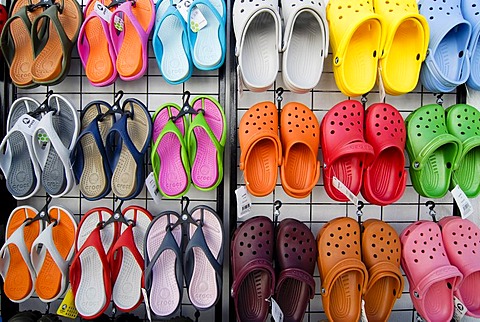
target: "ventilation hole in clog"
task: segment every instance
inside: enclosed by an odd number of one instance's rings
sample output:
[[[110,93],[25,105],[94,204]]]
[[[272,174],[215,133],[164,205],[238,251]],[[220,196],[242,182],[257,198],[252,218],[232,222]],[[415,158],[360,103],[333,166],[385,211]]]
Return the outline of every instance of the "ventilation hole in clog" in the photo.
[[[451,168],[451,164],[452,163],[448,162],[446,164],[447,169],[450,169]]]
[[[239,256],[243,256],[243,252],[239,252]]]
[[[244,237],[247,237],[248,235],[249,234],[245,232],[244,235]]]
[[[347,253],[344,251],[341,252],[343,256],[344,255]]]
[[[356,235],[357,233],[357,231],[354,231],[353,234]],[[361,168],[363,163],[361,162],[360,162],[360,166]]]
[[[327,256],[331,256],[331,253],[329,252],[327,252]]]
[[[259,248],[262,248],[263,246],[260,242],[258,245]]]
[[[421,252],[423,255],[425,252],[425,250],[422,249]]]
[[[335,247],[338,248],[339,248],[339,244],[335,244]]]
[[[290,256],[288,254],[284,254],[284,257],[287,258]]]
[[[253,252],[252,250],[252,254],[255,255],[258,253],[254,250]]]
[[[417,263],[418,263],[418,259],[414,259],[414,262]]]
[[[247,248],[251,248],[251,244],[249,242],[247,245]]]
[[[461,50],[458,55],[459,58],[462,58],[464,54],[463,50],[462,52]]]
[[[266,254],[269,255],[270,255],[270,251],[268,250],[266,250]]]
[[[416,250],[414,249],[413,248],[412,253],[416,253]]]

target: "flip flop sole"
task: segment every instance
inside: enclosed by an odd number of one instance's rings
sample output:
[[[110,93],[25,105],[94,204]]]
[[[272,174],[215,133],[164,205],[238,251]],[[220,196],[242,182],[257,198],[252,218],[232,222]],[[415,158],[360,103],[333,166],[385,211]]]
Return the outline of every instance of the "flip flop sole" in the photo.
[[[105,33],[100,20],[102,18],[96,18],[88,21],[85,27],[85,37],[90,49],[85,71],[87,78],[94,83],[101,83],[106,82],[111,79],[115,71],[110,55],[108,42],[105,37]]]
[[[212,11],[208,6],[200,3],[196,5],[203,15],[208,23],[205,27],[198,31],[196,41],[193,50],[193,56],[195,64],[198,68],[211,69],[220,63],[223,57],[219,36],[220,23]]]

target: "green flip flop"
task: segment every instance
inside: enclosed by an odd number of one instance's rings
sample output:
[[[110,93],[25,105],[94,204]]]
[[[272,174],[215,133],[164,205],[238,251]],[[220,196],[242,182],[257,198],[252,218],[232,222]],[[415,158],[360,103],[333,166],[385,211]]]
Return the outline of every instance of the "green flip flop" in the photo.
[[[190,187],[190,168],[187,151],[187,146],[184,138],[186,130],[186,121],[185,117],[177,117],[180,111],[180,107],[176,104],[172,103],[161,105],[157,110],[153,116],[153,129],[152,138],[151,161],[155,180],[162,195],[168,198],[177,198],[186,194]]]
[[[458,138],[462,143],[463,148],[458,157],[458,168],[454,170],[451,182],[451,188],[456,187],[457,183],[469,198],[474,198],[480,194],[480,177],[474,174],[480,173],[480,113],[475,107],[465,104],[457,104],[450,107],[446,110],[446,125],[449,133]]]
[[[410,161],[410,175],[414,189],[422,196],[430,198],[442,198],[447,192],[450,186],[452,171],[458,168],[458,155],[460,155],[462,149],[460,139],[449,133],[445,124],[445,113],[443,108],[437,104],[431,104],[419,108],[410,114],[406,119],[407,135],[406,147]]]

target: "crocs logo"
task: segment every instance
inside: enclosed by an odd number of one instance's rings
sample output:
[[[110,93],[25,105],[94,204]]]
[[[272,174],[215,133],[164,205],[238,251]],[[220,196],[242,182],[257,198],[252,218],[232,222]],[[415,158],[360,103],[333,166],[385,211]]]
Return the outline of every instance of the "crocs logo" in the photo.
[[[100,187],[100,185],[85,185],[85,190],[98,190]]]
[[[166,182],[165,187],[170,188],[177,188],[182,186],[182,183],[177,182],[175,183],[167,183]]]
[[[87,307],[95,307],[99,304],[96,303],[96,301],[84,301],[83,303],[82,301],[82,306]]]
[[[173,300],[166,300],[162,301],[159,301],[158,300],[157,305],[163,305],[168,306],[166,305],[171,305],[175,304]]]
[[[15,190],[23,190],[23,189],[27,188],[28,184],[29,183],[20,183],[18,184],[12,184],[11,187]]]
[[[212,299],[213,297],[213,295],[211,294],[196,294],[193,296],[197,299]]]
[[[211,176],[202,175],[198,175],[197,177],[196,175],[196,179],[199,181],[206,182],[204,181],[209,181],[211,180]]]

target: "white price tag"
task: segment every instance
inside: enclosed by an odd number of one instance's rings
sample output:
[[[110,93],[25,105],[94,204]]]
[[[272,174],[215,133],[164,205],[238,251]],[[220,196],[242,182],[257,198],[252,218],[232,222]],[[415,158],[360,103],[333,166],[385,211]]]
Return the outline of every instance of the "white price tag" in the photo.
[[[39,121],[31,116],[27,114],[23,114],[17,121],[15,125],[19,130],[31,136],[32,136],[37,126]]]
[[[384,102],[386,95],[386,94],[385,90],[381,73],[382,71],[382,69],[379,65],[378,70],[378,78],[379,96],[380,102]]]
[[[358,208],[359,205],[358,202],[359,201],[357,196],[346,187],[337,177],[333,176],[332,180],[333,182],[333,186],[343,194]]]
[[[150,172],[150,173],[146,179],[145,182],[145,184],[150,195],[157,204],[160,204],[161,202],[161,198],[159,190],[156,184],[156,181],[153,172]]]
[[[271,315],[275,322],[283,322],[284,316],[284,315],[281,309],[276,301],[272,298],[271,299]]]
[[[112,16],[112,12],[104,5],[98,1],[97,0],[94,6],[94,12],[96,12],[100,18],[101,18],[107,22],[109,24]]]
[[[141,289],[143,296],[145,305],[145,309],[146,309],[148,321],[150,322],[152,321],[150,308],[149,303],[148,296],[145,288],[143,288]]]
[[[242,186],[235,190],[237,205],[237,218],[241,218],[247,215],[251,212],[251,200],[249,195],[245,187],[246,186]]]
[[[463,191],[459,186],[460,185],[456,185],[454,189],[450,190],[453,197],[457,204],[461,214],[461,217],[464,219],[468,218],[469,216],[473,214],[473,207],[470,201]]]
[[[466,307],[465,306],[458,298],[454,296],[454,312],[453,319],[458,322],[464,317],[467,311]]]
[[[365,302],[362,298],[361,316],[360,319],[361,322],[368,322],[368,319],[365,312]]]
[[[114,18],[114,27],[119,31],[123,31],[124,29],[124,20],[120,17],[117,14]]]
[[[190,21],[188,21],[188,12],[191,5],[193,1],[189,0],[183,0],[178,3],[176,7],[193,32],[198,32],[207,25],[207,21],[201,12],[196,6],[192,9],[190,17]]]

